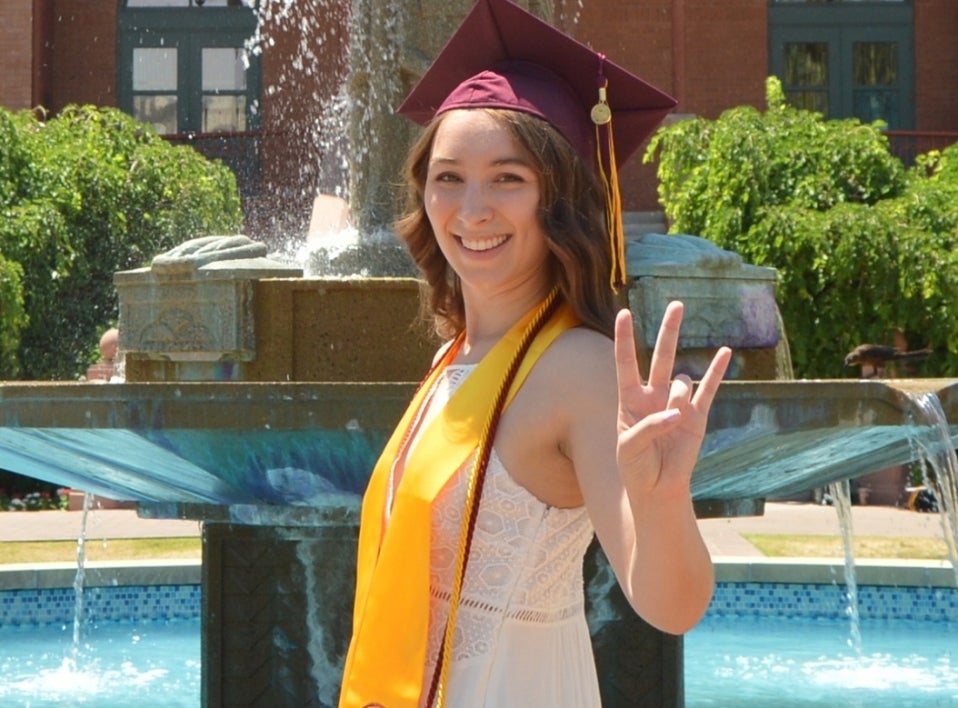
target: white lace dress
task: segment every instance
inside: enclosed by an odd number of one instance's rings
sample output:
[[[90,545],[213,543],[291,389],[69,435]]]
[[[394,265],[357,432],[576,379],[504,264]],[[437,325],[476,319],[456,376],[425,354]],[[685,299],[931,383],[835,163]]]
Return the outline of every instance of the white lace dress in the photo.
[[[494,451],[489,462],[458,613],[445,704],[451,708],[508,707],[588,708],[601,705],[590,637],[584,614],[583,556],[593,536],[593,528],[584,507],[564,509],[547,506],[513,480]],[[470,461],[450,481],[437,498],[432,525],[430,632],[424,686],[428,686],[442,641],[456,559]],[[440,409],[474,366],[450,366],[440,377],[421,426]]]

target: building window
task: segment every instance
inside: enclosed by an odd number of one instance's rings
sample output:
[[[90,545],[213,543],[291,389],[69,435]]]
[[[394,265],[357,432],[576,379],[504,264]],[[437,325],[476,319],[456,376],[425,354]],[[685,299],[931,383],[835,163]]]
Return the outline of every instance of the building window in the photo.
[[[246,72],[244,64],[244,53],[242,49],[234,47],[218,48],[206,47],[201,50],[201,80],[202,108],[201,131],[206,133],[213,132],[237,132],[246,130]]]
[[[828,118],[856,117],[864,122],[884,121],[890,129],[912,129],[914,125],[913,100],[914,88],[913,27],[913,6],[909,0],[835,0],[829,3],[810,0],[769,0],[770,72],[781,79],[789,102],[796,106],[820,112]]]
[[[138,120],[151,124],[161,134],[176,133],[178,128],[177,113],[177,63],[178,53],[176,48],[148,47],[133,48],[132,87],[132,113]]]
[[[853,114],[864,121],[883,120],[890,125],[899,125],[900,97],[897,88],[899,84],[899,51],[897,42],[852,42]]]
[[[161,134],[202,133],[237,133],[255,129],[258,125],[260,69],[258,56],[247,56],[244,45],[255,29],[256,20],[251,0],[123,0],[119,15],[119,60],[118,95],[120,107],[141,121],[152,124]]]
[[[828,98],[829,80],[829,64],[828,60],[829,46],[827,42],[786,42],[784,46],[784,73],[783,82],[790,102],[797,107],[826,114],[829,112]]]

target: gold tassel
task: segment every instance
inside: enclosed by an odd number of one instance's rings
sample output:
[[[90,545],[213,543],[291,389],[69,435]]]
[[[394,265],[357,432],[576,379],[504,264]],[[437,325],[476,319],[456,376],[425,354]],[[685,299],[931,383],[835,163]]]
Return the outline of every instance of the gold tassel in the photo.
[[[596,127],[596,142],[598,170],[606,193],[606,208],[607,228],[610,241],[610,253],[612,265],[610,276],[610,286],[614,292],[626,284],[625,244],[621,197],[616,163],[611,110],[607,100],[607,83],[600,69],[599,101],[591,109],[591,118]],[[603,133],[604,133],[607,156],[603,152]],[[600,54],[600,61],[605,59]]]

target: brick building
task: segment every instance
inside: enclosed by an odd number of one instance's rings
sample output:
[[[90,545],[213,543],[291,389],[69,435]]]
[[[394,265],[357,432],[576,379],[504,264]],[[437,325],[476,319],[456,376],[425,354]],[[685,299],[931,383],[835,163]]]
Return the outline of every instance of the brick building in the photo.
[[[208,154],[224,158],[238,172],[248,216],[247,233],[302,230],[315,192],[329,192],[344,168],[333,158],[336,129],[330,119],[345,115],[339,98],[347,73],[351,11],[370,26],[371,0],[261,0],[258,11],[246,0],[5,0],[0,6],[0,105],[16,110],[41,106],[54,113],[70,102],[117,106],[153,124],[173,141],[190,142]],[[765,78],[772,73],[781,77],[792,102],[835,116],[885,120],[897,149],[914,151],[952,142],[958,134],[958,42],[958,2],[952,0],[598,0],[543,0],[522,3],[552,16],[555,23],[678,98],[676,113],[713,117],[740,103],[763,107]],[[655,210],[654,170],[634,160],[623,174],[623,192],[628,210]],[[417,5],[442,7],[444,30],[430,32],[443,41],[471,1],[423,2]],[[412,43],[427,56],[439,48]],[[261,41],[250,43],[260,19]],[[262,52],[247,53],[243,46],[262,46]]]

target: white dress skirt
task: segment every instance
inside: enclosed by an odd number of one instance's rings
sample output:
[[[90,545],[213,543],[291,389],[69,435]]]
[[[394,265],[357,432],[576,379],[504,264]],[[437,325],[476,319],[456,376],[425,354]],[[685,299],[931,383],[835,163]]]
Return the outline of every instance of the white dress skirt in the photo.
[[[444,704],[450,708],[537,708],[593,708],[601,705],[590,636],[584,613],[583,557],[593,537],[593,527],[584,507],[566,509],[547,506],[513,480],[494,451],[489,462],[458,611]],[[472,459],[448,483],[435,502],[432,522],[430,631],[424,677],[424,693],[428,690],[440,649],[448,611],[469,472]],[[439,377],[421,428],[444,404],[473,367],[451,366]]]

